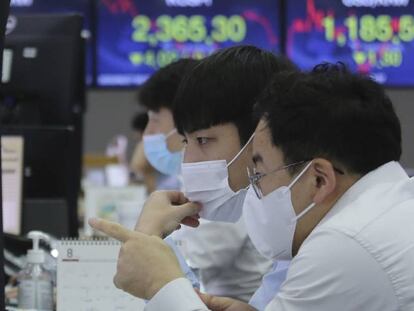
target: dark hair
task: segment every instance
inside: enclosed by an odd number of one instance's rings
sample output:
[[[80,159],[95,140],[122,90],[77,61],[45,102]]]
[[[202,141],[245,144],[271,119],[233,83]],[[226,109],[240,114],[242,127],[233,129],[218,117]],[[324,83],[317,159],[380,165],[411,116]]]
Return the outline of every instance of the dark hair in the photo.
[[[288,164],[317,157],[321,157],[341,165],[349,172],[363,175],[390,161],[399,161],[401,153],[401,128],[390,99],[386,94],[384,88],[368,77],[351,73],[341,62],[335,65],[326,63],[316,66],[311,73],[285,73],[277,75],[268,88],[264,91],[255,108],[258,115],[266,120],[272,136],[273,144],[281,149],[284,155],[284,162]]]
[[[195,65],[198,61],[191,59],[181,59],[160,69],[156,72],[139,88],[138,95],[138,102],[149,110],[158,111],[162,108],[172,109],[173,101],[180,83],[183,77],[191,67]]]
[[[276,72],[287,70],[295,70],[296,68],[289,60],[252,46],[238,46],[221,50],[200,61],[185,77],[179,87],[174,103],[173,114],[176,127],[180,133],[191,133],[198,130],[225,123],[234,123],[238,129],[241,143],[245,143],[253,132],[257,123],[253,118],[253,108],[256,98],[269,82],[272,75]]]
[[[140,112],[142,113],[137,113],[132,120],[131,125],[134,131],[144,131],[147,125],[148,121],[148,115],[145,111],[145,113]]]

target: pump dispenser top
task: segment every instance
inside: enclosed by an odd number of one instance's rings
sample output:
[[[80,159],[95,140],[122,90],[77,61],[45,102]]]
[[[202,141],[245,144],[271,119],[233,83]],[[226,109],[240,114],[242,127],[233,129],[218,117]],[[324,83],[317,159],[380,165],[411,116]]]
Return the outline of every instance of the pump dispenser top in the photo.
[[[33,244],[33,248],[29,250],[28,249],[27,258],[28,263],[39,264],[41,264],[45,262],[45,255],[44,251],[39,248],[40,239],[41,240],[43,240],[47,242],[50,242],[50,237],[46,234],[42,232],[38,231],[32,231],[28,233],[28,238],[32,240]]]

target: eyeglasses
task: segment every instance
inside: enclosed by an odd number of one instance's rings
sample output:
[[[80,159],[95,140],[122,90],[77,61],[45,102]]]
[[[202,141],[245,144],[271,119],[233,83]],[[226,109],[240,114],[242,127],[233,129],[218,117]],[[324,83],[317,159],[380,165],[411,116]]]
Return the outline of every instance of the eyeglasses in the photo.
[[[247,171],[250,184],[255,192],[255,193],[258,198],[258,199],[262,199],[264,195],[263,194],[260,184],[260,180],[264,177],[271,174],[290,168],[296,166],[301,165],[305,163],[311,161],[309,160],[302,160],[304,161],[297,162],[287,165],[282,166],[271,171],[266,173],[257,173],[255,168],[251,171],[249,167],[247,167]],[[341,175],[344,175],[344,172],[338,168],[334,167],[334,170]]]
[[[271,171],[266,173],[257,173],[255,168],[251,171],[249,167],[247,167],[247,171],[250,184],[255,192],[255,193],[259,200],[263,198],[263,193],[259,182],[262,178],[266,176],[295,166],[300,165],[306,162],[307,161],[301,161],[295,163],[283,166],[282,166]]]

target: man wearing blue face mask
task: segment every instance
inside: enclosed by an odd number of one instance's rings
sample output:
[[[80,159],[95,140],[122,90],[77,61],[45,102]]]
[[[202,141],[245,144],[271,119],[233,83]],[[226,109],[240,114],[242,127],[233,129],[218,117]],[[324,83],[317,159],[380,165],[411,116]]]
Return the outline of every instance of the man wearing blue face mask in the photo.
[[[196,60],[186,59],[182,59],[159,70],[147,81],[141,86],[138,95],[138,99],[140,104],[148,109],[148,123],[144,132],[143,140],[145,156],[151,165],[163,175],[158,185],[157,189],[179,189],[180,186],[176,178],[179,173],[182,160],[182,152],[183,146],[182,139],[175,129],[172,113],[172,106],[176,91],[182,78],[197,62]]]
[[[260,252],[268,258],[293,258],[286,279],[280,291],[266,307],[266,311],[340,311],[414,310],[414,228],[411,223],[414,218],[414,179],[408,177],[398,162],[401,154],[401,128],[391,102],[381,86],[369,78],[350,73],[341,65],[324,64],[315,68],[310,74],[292,73],[278,75],[258,102],[257,111],[261,118],[253,140],[253,154],[254,168],[250,173],[250,186],[243,209],[249,235]],[[93,225],[126,243],[130,251],[121,256],[115,283],[121,288],[136,296],[152,299],[146,310],[193,311],[253,311],[251,306],[232,299],[196,294],[174,263],[174,255],[166,249],[159,239],[125,229],[117,225],[99,221]],[[139,274],[130,279],[125,272],[132,269]],[[135,280],[151,280],[142,285]],[[146,258],[132,255],[144,253]]]

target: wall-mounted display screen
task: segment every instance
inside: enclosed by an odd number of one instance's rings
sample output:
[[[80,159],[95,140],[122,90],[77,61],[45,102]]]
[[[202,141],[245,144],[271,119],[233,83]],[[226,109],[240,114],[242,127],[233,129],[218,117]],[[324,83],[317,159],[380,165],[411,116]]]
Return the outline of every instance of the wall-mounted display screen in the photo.
[[[148,1],[138,0],[100,0],[98,4],[97,49],[97,85],[102,86],[133,86],[142,84],[156,70],[178,59],[187,57],[200,58],[207,56],[217,49],[234,45],[251,44],[278,53],[280,49],[279,18],[279,1],[273,0],[155,0]]]
[[[287,9],[286,46],[287,54],[301,69],[310,69],[316,64],[326,61],[331,62],[341,61],[349,65],[353,70],[370,75],[379,82],[389,86],[414,86],[414,0],[288,0],[286,3]]]

